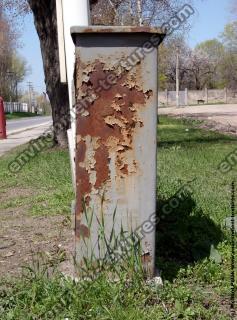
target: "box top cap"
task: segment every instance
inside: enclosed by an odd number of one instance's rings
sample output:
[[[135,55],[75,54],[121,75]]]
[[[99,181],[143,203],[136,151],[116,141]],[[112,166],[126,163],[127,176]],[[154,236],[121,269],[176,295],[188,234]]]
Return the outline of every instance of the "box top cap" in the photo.
[[[159,34],[165,36],[165,32],[162,28],[145,26],[74,26],[72,27],[71,28],[71,33],[72,35],[79,34],[87,34],[106,33],[140,33]]]

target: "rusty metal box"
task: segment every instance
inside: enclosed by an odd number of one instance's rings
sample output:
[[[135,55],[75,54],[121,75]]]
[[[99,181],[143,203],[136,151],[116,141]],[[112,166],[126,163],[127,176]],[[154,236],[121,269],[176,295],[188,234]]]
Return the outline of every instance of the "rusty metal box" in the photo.
[[[95,26],[90,28],[80,27],[73,27],[71,31],[76,48],[75,84],[76,142],[76,189],[77,193],[76,208],[76,255],[78,263],[82,263],[83,259],[89,255],[98,258],[108,253],[106,244],[102,249],[98,239],[102,233],[110,237],[112,230],[115,236],[122,231],[128,233],[135,232],[141,241],[143,261],[150,273],[154,273],[155,253],[156,198],[157,140],[157,117],[158,59],[157,49],[164,36],[160,29],[144,27],[101,27]]]

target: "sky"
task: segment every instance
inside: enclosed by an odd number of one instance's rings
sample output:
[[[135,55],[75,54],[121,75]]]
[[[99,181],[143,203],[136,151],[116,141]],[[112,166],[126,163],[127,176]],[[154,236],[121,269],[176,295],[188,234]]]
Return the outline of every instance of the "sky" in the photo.
[[[218,37],[223,30],[225,25],[229,22],[231,17],[230,10],[230,0],[195,0],[196,13],[192,21],[192,28],[187,39],[191,47],[193,47],[200,42]],[[26,60],[31,68],[31,72],[30,74],[21,85],[22,89],[27,89],[27,82],[32,82],[35,90],[40,93],[45,92],[44,75],[39,41],[33,23],[33,17],[30,15],[26,17],[23,25],[22,36],[21,40],[23,45],[19,52]]]
[[[24,21],[22,27],[22,35],[21,39],[22,47],[18,50],[20,55],[26,60],[31,69],[29,74],[21,85],[23,90],[27,88],[27,82],[32,82],[35,91],[40,93],[45,92],[44,73],[39,40],[35,29],[32,15],[29,15],[24,18]]]
[[[231,18],[230,7],[231,9],[231,0],[196,0],[195,3],[196,13],[193,19],[192,26],[188,39],[188,42],[192,48],[199,43],[206,40],[211,39],[218,37],[223,30],[225,25],[230,22]]]

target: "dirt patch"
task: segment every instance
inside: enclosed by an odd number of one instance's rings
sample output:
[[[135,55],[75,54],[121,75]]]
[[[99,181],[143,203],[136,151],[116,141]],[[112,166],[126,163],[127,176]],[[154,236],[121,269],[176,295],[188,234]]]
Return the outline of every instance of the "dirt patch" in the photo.
[[[199,125],[199,129],[200,128],[213,131],[230,135],[237,136],[237,127],[229,125],[230,124],[224,125],[214,121],[204,121],[203,123]]]
[[[194,106],[188,106],[176,108],[177,107],[172,107],[160,108],[157,112],[161,115],[167,115],[172,117],[179,118],[194,119],[203,121],[203,124],[200,126],[201,128],[226,134],[236,136],[237,134],[237,104],[223,104],[221,105],[216,105]]]
[[[1,193],[0,198],[1,202],[15,199],[19,197],[27,197],[38,194],[37,193],[36,190],[31,189],[33,188],[26,188],[12,187],[14,188],[10,188],[5,191],[1,191]]]
[[[32,265],[33,261],[38,257],[43,257],[52,264],[61,262],[63,267],[62,271],[69,272],[71,273],[69,262],[73,253],[73,233],[72,233],[70,217],[66,217],[62,215],[37,217],[32,217],[27,214],[27,208],[20,207],[21,208],[14,209],[0,210],[0,277],[12,276],[19,276],[22,272],[22,266]]]
[[[230,135],[237,136],[237,126],[230,125],[229,123],[225,124],[222,124],[218,122],[211,120],[203,119],[205,118],[196,115],[186,114],[181,115],[177,115],[169,114],[169,116],[178,119],[190,119],[202,121],[199,125],[198,123],[198,128],[199,128],[212,131],[226,134]]]

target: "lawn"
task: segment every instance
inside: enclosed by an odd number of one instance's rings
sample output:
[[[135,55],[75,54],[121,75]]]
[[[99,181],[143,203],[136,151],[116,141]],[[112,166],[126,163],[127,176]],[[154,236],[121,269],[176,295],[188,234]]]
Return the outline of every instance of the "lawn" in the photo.
[[[27,146],[25,145],[2,157],[0,163],[0,188],[2,197],[2,201],[0,203],[0,210],[24,206],[29,214],[34,215],[42,215],[69,214],[71,211],[71,202],[74,198],[71,180],[71,172],[68,151],[53,148],[50,144],[47,149],[29,161],[22,169],[19,173],[15,174],[9,173],[8,166],[16,157],[18,155],[26,150]],[[9,197],[9,193],[13,193],[13,196]]]
[[[6,115],[6,119],[9,120],[18,119],[31,117],[40,116],[34,113],[24,112],[14,112],[12,113],[7,113]]]
[[[0,284],[0,318],[25,320],[38,319],[68,319],[72,320],[97,319],[132,320],[139,319],[215,319],[219,320],[230,319],[230,265],[231,243],[230,231],[226,228],[223,222],[231,213],[231,181],[237,177],[236,168],[227,174],[220,173],[218,166],[228,154],[237,148],[236,139],[216,133],[198,129],[198,122],[161,117],[158,129],[158,213],[161,220],[157,227],[157,265],[161,272],[164,283],[163,287],[157,287],[146,283],[139,272],[132,273],[130,281],[127,280],[126,270],[121,269],[117,275],[119,281],[110,281],[107,274],[101,270],[94,282],[87,280],[78,283],[65,278],[56,272],[49,276],[39,262],[21,278],[14,281],[3,279]],[[70,203],[73,198],[68,151],[49,148],[28,164],[16,175],[10,174],[7,170],[8,163],[15,158],[16,152],[7,155],[0,161],[0,191],[6,193],[13,189],[19,190],[27,188],[34,190],[33,195],[16,195],[11,200],[3,198],[0,205],[0,211],[20,206],[27,206],[28,214],[33,216],[63,214],[68,215]],[[172,210],[163,210],[171,203],[175,203]],[[179,198],[180,190],[185,190]]]

